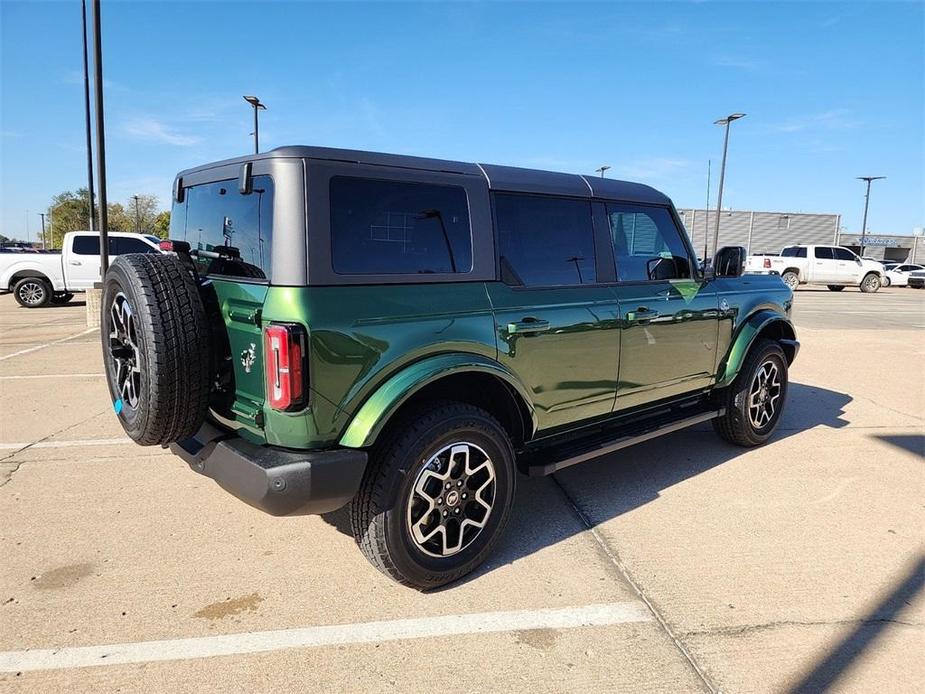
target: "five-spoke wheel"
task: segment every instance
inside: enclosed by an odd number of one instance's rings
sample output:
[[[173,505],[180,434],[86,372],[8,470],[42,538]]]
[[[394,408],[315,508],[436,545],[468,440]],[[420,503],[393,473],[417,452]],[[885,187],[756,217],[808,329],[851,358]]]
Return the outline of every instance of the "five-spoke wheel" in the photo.
[[[141,388],[141,376],[139,344],[134,313],[126,296],[120,292],[115,297],[110,309],[109,351],[115,370],[115,379],[120,397],[124,406],[137,407]]]
[[[758,431],[766,426],[774,417],[781,396],[782,388],[779,369],[775,360],[768,360],[759,367],[752,381],[749,394],[749,416],[752,424]]]

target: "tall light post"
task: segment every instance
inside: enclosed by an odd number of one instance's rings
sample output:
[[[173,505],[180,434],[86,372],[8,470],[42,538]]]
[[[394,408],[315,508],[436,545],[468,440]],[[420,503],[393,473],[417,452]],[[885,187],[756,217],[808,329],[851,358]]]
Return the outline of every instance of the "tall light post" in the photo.
[[[721,167],[718,191],[717,208],[717,213],[715,222],[713,251],[715,255],[718,249],[718,241],[724,182],[724,178],[726,165],[728,146],[730,125],[733,121],[743,117],[747,114],[737,112],[715,121],[714,124],[725,126],[724,146]]]
[[[42,222],[42,246],[44,250],[47,244],[46,243],[46,234],[45,217],[45,213],[38,213],[41,218]]]
[[[96,225],[95,220],[96,213],[95,209],[93,165],[92,160],[93,155],[92,150],[91,117],[89,77],[87,35],[86,0],[82,0],[81,4],[82,10],[83,67],[84,71],[84,98],[87,162],[89,209],[89,221],[88,230],[93,231]]]
[[[867,222],[871,182],[874,180],[878,180],[885,179],[885,176],[875,176],[871,177],[857,177],[858,180],[866,181],[866,187],[865,202],[862,225],[862,231],[860,245],[860,256],[864,255],[866,239]]]
[[[94,42],[93,47],[95,110],[97,169],[99,188],[99,203],[98,207],[100,240],[101,280],[109,268],[109,246],[106,180],[104,112],[102,55],[100,0],[93,0],[92,4],[93,16],[93,30]]]
[[[612,168],[610,165],[602,165],[602,166],[595,170],[598,174],[599,172],[601,178],[604,178],[604,175],[606,171]]]
[[[139,209],[139,195],[133,195],[132,197],[134,201],[135,207],[135,232],[140,234],[141,230]]]
[[[253,107],[254,113],[254,132],[255,154],[259,152],[259,131],[258,110],[266,110],[266,106],[260,102],[259,98],[255,96],[243,96],[244,100],[248,102]]]

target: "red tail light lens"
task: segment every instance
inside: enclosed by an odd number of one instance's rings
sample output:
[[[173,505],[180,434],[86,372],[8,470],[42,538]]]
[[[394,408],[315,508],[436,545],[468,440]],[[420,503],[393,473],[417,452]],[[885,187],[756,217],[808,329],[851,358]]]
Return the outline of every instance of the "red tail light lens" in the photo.
[[[272,408],[278,410],[294,409],[305,402],[304,362],[305,356],[305,332],[300,326],[272,324],[266,327],[264,332],[265,346],[264,350],[267,399]]]
[[[772,267],[771,260],[770,258],[764,258],[763,265],[764,268],[769,269]]]
[[[165,252],[173,252],[173,241],[169,240],[170,239],[165,239],[160,241],[158,245],[160,249]]]

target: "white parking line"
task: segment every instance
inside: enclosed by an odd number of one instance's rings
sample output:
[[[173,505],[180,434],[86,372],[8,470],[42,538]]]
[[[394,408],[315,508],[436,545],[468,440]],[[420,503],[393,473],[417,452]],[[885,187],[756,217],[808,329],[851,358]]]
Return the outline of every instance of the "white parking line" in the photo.
[[[653,621],[653,616],[644,603],[633,601],[564,608],[481,613],[299,628],[202,637],[81,647],[0,652],[0,672],[15,672],[180,660],[276,651],[285,649],[385,642],[405,639],[436,638],[454,635],[505,632],[536,629],[560,629]]]
[[[101,378],[105,375],[101,373],[73,373],[71,374],[48,374],[22,375],[0,376],[0,380],[18,380],[41,379],[81,378]]]
[[[127,437],[118,437],[120,438],[76,440],[60,440],[42,441],[35,443],[0,443],[0,450],[16,450],[26,448],[35,449],[65,448],[69,447],[92,446],[100,446],[133,443],[131,439]]]
[[[8,355],[0,356],[0,362],[14,357],[19,356],[33,352],[55,345],[65,342],[74,338],[82,336],[100,329],[97,327],[93,327],[76,334],[75,334],[47,343],[32,347],[9,354]]]

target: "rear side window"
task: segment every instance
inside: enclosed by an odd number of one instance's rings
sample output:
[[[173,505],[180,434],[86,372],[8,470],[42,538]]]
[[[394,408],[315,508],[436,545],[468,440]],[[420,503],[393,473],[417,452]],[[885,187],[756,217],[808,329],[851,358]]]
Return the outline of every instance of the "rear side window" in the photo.
[[[830,247],[815,246],[814,251],[814,257],[817,259],[833,259],[833,249]]]
[[[496,194],[494,198],[496,225],[500,254],[502,280],[509,284],[531,286],[563,286],[596,283],[596,273],[591,206],[589,201],[544,197],[503,194]]]
[[[268,175],[253,176],[253,192],[243,196],[239,191],[236,179],[193,186],[186,189],[185,203],[174,207],[171,223],[171,236],[185,241],[200,254],[195,256],[200,272],[207,274],[262,279],[270,279],[272,236],[273,197],[273,181]],[[179,221],[185,217],[185,227],[181,233]],[[177,217],[177,227],[173,223],[173,214]]]
[[[463,187],[335,176],[330,181],[331,231],[333,270],[339,274],[411,274],[466,273],[472,270],[472,245],[467,196]]]
[[[833,249],[834,251],[834,255],[836,260],[843,260],[852,261],[856,260],[856,256],[852,252],[847,249],[838,247]]]
[[[158,250],[140,240],[141,239],[122,237],[116,237],[110,240],[110,247],[114,250],[110,251],[115,255],[121,255],[133,253],[158,253]]]
[[[73,240],[72,253],[79,255],[100,255],[100,245],[98,236],[82,236],[75,236]],[[112,239],[110,239],[110,246],[112,246]]]
[[[607,203],[607,209],[616,265],[618,281],[651,281],[686,278],[691,278],[690,260],[687,249],[673,220],[667,209],[620,203]]]
[[[806,258],[806,247],[787,247],[782,250],[780,255],[784,257],[789,257]]]

